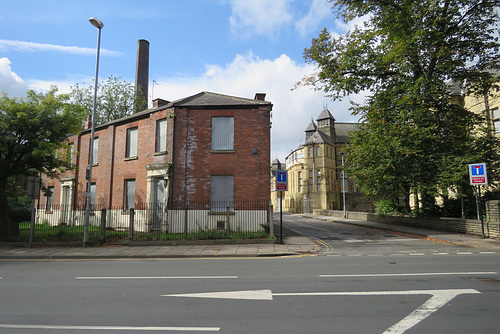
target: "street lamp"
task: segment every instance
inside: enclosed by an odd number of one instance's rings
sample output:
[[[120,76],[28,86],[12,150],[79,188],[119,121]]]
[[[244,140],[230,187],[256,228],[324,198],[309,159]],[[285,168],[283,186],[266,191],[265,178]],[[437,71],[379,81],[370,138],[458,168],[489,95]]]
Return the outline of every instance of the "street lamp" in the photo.
[[[340,153],[341,157],[342,169],[342,187],[343,205],[343,218],[346,218],[346,199],[345,192],[346,194],[345,185],[345,179],[344,160],[344,156],[342,150]]]
[[[89,220],[91,205],[91,196],[92,172],[93,158],[94,142],[95,122],[95,118],[97,102],[98,74],[99,63],[100,45],[101,31],[103,24],[100,20],[92,16],[89,20],[90,23],[98,29],[98,35],[96,57],[95,83],[94,92],[94,96],[92,116],[91,131],[91,135],[89,157],[89,164],[87,176],[88,178],[88,183],[87,192],[85,193],[86,201],[86,206],[84,220],[84,228],[83,243],[83,247],[86,247],[88,242],[89,224]]]

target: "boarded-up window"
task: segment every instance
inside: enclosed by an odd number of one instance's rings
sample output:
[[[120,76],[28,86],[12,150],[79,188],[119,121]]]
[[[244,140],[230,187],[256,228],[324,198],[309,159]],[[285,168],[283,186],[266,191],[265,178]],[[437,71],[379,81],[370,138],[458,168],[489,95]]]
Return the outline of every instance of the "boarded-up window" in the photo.
[[[162,152],[166,151],[166,145],[167,125],[167,121],[166,119],[162,119],[157,121],[156,134],[156,146],[155,151],[158,152]]]
[[[99,143],[99,139],[98,137],[94,137],[93,145],[92,164],[97,164],[98,162],[98,153]],[[90,161],[90,154],[89,155],[89,163]],[[90,153],[90,149],[89,152]]]
[[[210,198],[211,202],[211,211],[225,211],[228,207],[231,211],[233,208],[233,175],[221,175],[219,176],[211,176],[211,188],[210,186],[211,194]]]
[[[92,210],[94,209],[96,196],[96,185],[95,183],[91,183],[91,187],[90,191],[91,193],[90,202]]]
[[[137,156],[138,128],[132,128],[127,130],[127,134],[126,153],[126,158],[135,157]]]
[[[125,188],[124,209],[126,210],[130,210],[131,208],[135,208],[135,180],[125,180]]]
[[[212,144],[211,146],[212,150],[234,150],[234,117],[212,117]]]

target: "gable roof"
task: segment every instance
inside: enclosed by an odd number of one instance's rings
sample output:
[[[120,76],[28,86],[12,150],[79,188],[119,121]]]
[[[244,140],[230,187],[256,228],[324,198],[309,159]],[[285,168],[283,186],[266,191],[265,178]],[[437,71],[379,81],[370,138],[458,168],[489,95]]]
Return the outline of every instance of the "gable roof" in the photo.
[[[168,104],[167,105],[178,107],[210,106],[240,106],[263,105],[271,105],[271,102],[267,101],[252,99],[238,97],[226,95],[204,91],[192,96],[181,99]]]
[[[336,122],[335,125],[336,139],[336,143],[349,143],[350,141],[350,134],[348,133],[352,132],[359,131],[359,126],[362,124],[356,123],[342,123]]]
[[[329,144],[333,144],[333,143],[330,137],[321,131],[317,130],[306,140],[305,145],[314,144],[324,143]]]

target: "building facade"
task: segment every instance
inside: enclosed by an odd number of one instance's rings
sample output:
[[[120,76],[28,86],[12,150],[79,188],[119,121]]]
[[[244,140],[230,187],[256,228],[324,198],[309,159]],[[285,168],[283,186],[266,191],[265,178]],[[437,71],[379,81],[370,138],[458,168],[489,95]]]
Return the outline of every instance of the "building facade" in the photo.
[[[91,204],[96,208],[106,208],[118,215],[125,216],[132,208],[137,212],[146,207],[156,209],[148,211],[142,219],[152,228],[174,229],[174,217],[184,220],[180,212],[196,209],[206,215],[213,215],[216,222],[217,212],[238,211],[240,202],[251,200],[267,205],[261,207],[266,211],[270,197],[269,187],[270,143],[270,115],[273,105],[265,99],[265,94],[256,94],[255,100],[205,92],[172,102],[156,99],[153,108],[95,127],[91,191]],[[72,162],[77,169],[64,173],[61,179],[43,179],[44,183],[50,191],[49,196],[41,197],[40,204],[44,211],[60,215],[58,220],[60,224],[79,225],[83,223],[81,208],[85,206],[87,186],[86,171],[88,167],[91,135],[90,121],[82,133],[68,138]],[[127,224],[126,219],[118,219],[120,224]]]
[[[342,166],[345,161],[345,148],[349,143],[350,133],[358,129],[359,123],[348,123],[336,122],[329,110],[325,107],[316,120],[311,122],[305,130],[305,142],[286,157],[284,166],[288,173],[288,190],[282,194],[282,207],[284,211],[301,212],[311,213],[314,209],[325,209],[342,210],[345,196],[347,210],[366,211],[372,210],[371,202],[359,192],[356,186],[342,170]],[[271,184],[271,188],[274,190],[272,196],[275,209],[279,209],[280,194]],[[277,168],[279,161],[275,160],[273,164],[273,169]]]

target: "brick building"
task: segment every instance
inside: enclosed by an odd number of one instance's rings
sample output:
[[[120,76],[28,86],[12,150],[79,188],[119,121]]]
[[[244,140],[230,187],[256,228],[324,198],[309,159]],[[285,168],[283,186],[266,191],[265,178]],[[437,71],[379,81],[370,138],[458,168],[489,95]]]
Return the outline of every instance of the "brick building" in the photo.
[[[152,108],[127,117],[96,126],[95,131],[91,194],[91,202],[96,209],[105,208],[124,219],[111,219],[112,224],[127,224],[126,216],[132,207],[138,214],[145,207],[158,209],[144,213],[142,219],[151,228],[175,229],[174,220],[179,219],[184,209],[196,209],[206,215],[214,216],[213,223],[217,223],[217,212],[225,212],[230,209],[236,220],[242,201],[253,201],[266,204],[258,207],[266,212],[270,197],[269,183],[270,149],[270,113],[273,105],[265,99],[265,94],[256,94],[254,100],[206,92],[201,93],[172,102],[156,99]],[[39,200],[44,211],[53,213],[59,224],[81,225],[83,221],[84,194],[87,188],[86,173],[89,159],[90,121],[82,133],[68,138],[72,153],[71,158],[77,170],[66,172],[61,179],[45,179],[44,182],[52,194]]]

